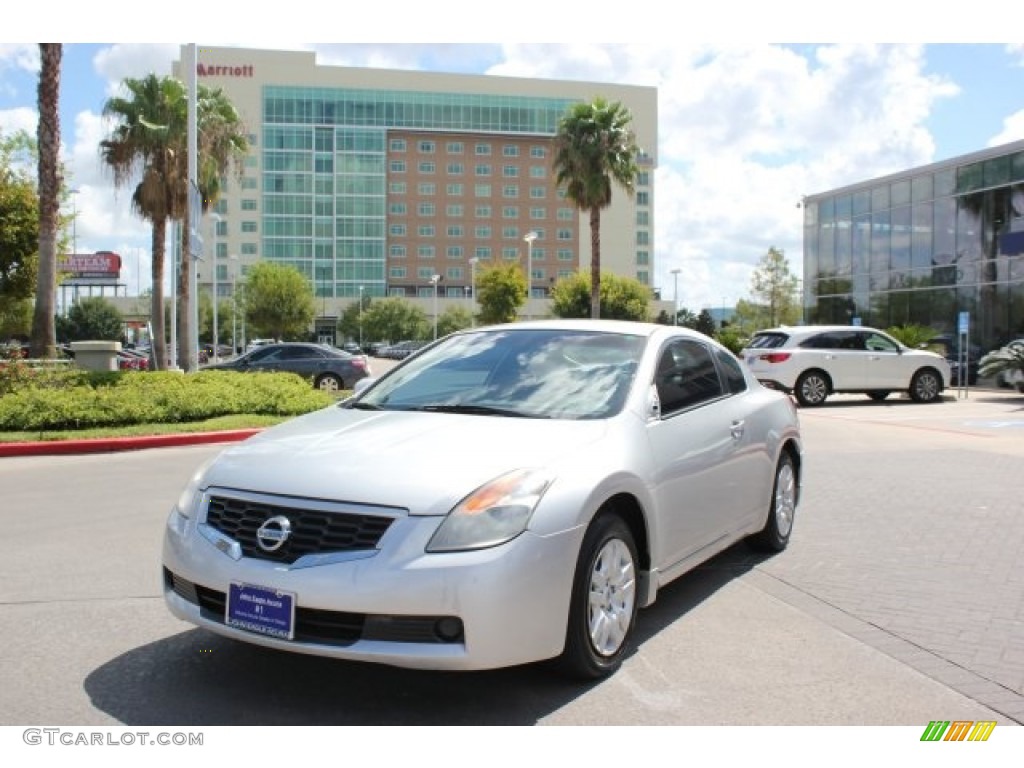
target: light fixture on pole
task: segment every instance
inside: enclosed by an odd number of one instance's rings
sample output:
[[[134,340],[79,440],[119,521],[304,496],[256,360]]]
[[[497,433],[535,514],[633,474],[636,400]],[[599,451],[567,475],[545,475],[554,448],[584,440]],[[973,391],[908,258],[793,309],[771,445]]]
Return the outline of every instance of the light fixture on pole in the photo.
[[[678,305],[678,277],[681,271],[678,267],[669,271],[674,276],[674,293],[673,302],[674,306],[673,321],[673,325],[678,325],[679,306]]]
[[[237,330],[237,298],[236,289],[237,265],[235,269],[230,271],[231,277],[232,317],[232,356],[238,353]],[[228,256],[229,261],[238,261],[238,257],[235,253]]]
[[[535,231],[529,231],[524,235],[523,240],[527,243],[528,249],[528,253],[527,286],[527,296],[529,299],[532,295],[532,282],[533,278],[532,273],[532,249],[533,243],[538,237],[538,233]]]
[[[477,299],[476,290],[476,268],[479,261],[479,257],[472,257],[468,260],[471,270],[471,284],[470,288],[471,306],[471,327],[475,327],[475,304]]]
[[[218,362],[219,352],[218,293],[218,269],[217,260],[219,256],[218,248],[220,231],[221,216],[215,212],[210,215],[214,221],[213,256],[211,260],[212,268],[212,289],[213,297],[212,320],[212,359],[214,363]]]
[[[362,315],[363,304],[364,286],[360,285],[359,288],[359,303],[358,316],[359,338],[359,344],[360,352],[362,352],[363,346],[363,338]]]
[[[438,284],[441,279],[440,275],[435,273],[431,276],[430,281],[433,286],[433,335],[435,340],[437,339],[438,331],[438,308],[437,304],[438,298]]]

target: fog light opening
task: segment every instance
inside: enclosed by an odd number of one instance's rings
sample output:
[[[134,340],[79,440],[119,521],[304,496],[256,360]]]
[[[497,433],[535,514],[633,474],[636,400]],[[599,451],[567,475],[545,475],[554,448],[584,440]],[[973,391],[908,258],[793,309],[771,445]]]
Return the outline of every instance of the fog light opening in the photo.
[[[435,631],[438,638],[445,642],[453,642],[460,639],[463,634],[463,625],[460,619],[453,617],[446,617],[438,620],[435,625]]]

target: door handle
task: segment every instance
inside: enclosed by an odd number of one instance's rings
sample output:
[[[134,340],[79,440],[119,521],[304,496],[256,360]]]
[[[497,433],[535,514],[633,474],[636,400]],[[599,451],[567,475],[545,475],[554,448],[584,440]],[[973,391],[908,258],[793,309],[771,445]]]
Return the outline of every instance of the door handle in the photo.
[[[745,422],[741,420],[737,420],[732,422],[730,430],[732,436],[734,440],[739,440],[743,436],[745,429]]]

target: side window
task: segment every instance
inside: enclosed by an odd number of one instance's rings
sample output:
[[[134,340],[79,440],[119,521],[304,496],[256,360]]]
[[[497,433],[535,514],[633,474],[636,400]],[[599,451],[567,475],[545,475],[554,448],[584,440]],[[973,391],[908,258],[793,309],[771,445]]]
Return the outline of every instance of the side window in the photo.
[[[739,363],[735,356],[728,351],[715,349],[715,356],[720,368],[727,387],[730,394],[739,394],[747,389],[747,384]]]
[[[866,334],[866,349],[873,351],[895,352],[899,350],[890,340],[877,334]]]
[[[662,354],[655,377],[655,381],[663,417],[706,401],[720,397],[723,393],[722,387],[714,361],[707,346],[695,340],[680,340],[669,345]]]

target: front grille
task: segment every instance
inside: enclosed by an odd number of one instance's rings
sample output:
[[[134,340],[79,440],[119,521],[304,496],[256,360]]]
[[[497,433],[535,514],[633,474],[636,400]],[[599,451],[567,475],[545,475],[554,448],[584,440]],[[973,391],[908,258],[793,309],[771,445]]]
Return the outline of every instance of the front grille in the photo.
[[[392,517],[305,509],[213,495],[209,503],[206,522],[211,527],[239,543],[245,556],[289,564],[306,555],[344,552],[374,549],[393,521]],[[280,548],[272,552],[264,551],[257,543],[257,531],[266,520],[279,515],[286,517],[291,525],[291,534]]]
[[[346,647],[361,639],[413,643],[462,643],[461,622],[453,617],[421,616],[387,616],[333,611],[297,606],[295,610],[295,632],[293,641]],[[226,610],[226,594],[191,582],[164,568],[164,579],[167,587],[190,603],[199,607],[201,617],[224,625]],[[439,633],[439,626],[443,623],[459,627],[458,632]]]

